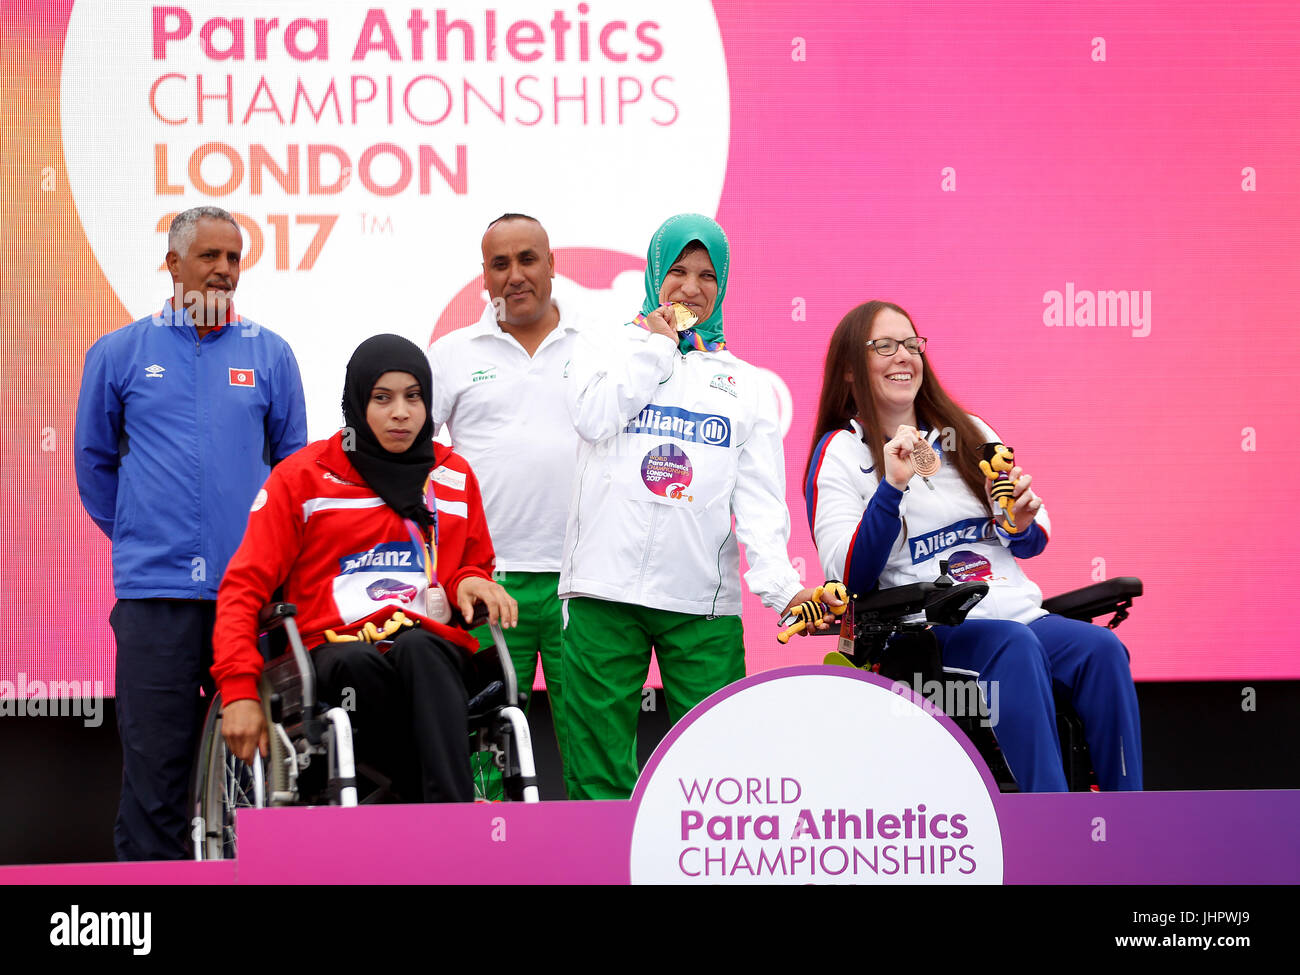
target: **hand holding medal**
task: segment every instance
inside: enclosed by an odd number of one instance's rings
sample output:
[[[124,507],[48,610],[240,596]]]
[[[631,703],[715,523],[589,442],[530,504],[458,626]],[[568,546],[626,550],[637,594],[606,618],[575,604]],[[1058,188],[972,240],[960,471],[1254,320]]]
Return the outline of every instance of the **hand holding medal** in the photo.
[[[933,445],[938,435],[938,429],[925,436],[913,426],[900,425],[894,436],[885,446],[885,478],[891,485],[901,491],[905,490],[913,477],[919,475],[930,489],[935,490],[929,479],[937,474],[942,465],[941,456]]]
[[[929,435],[927,439],[915,443],[910,454],[910,458],[915,474],[921,477],[925,484],[932,491],[936,490],[928,479],[938,473],[942,463],[940,454],[934,449],[933,444],[937,438],[939,431],[934,429]]]
[[[635,321],[650,330],[675,339],[677,335],[698,323],[699,318],[681,302],[663,303],[647,316],[639,316]]]

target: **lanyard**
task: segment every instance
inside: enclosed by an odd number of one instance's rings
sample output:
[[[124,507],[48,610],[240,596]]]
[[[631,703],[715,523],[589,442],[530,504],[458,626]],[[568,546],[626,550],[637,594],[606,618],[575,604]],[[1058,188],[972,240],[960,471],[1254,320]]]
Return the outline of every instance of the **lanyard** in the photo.
[[[437,539],[438,535],[436,498],[431,475],[426,480],[424,488],[425,503],[432,516],[431,530],[432,538],[432,545],[429,544],[419,526],[411,518],[402,519],[414,544],[421,557],[430,591],[437,583],[436,567],[437,559]]]

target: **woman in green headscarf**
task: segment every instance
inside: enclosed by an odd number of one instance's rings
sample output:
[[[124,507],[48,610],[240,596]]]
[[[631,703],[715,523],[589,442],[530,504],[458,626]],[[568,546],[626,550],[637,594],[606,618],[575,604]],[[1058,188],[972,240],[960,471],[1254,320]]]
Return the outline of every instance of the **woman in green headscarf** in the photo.
[[[747,546],[746,584],[768,607],[781,612],[813,595],[802,586],[786,552],[789,530],[781,433],[771,387],[762,374],[726,349],[722,312],[730,264],[730,246],[720,225],[704,215],[684,214],[670,218],[655,233],[649,246],[642,313],[626,325],[584,332],[568,369],[567,400],[581,443],[559,587],[566,611],[561,657],[566,688],[565,777],[569,798],[627,798],[637,779],[635,732],[652,647],[656,655],[672,722],[717,689],[745,676],[738,540]]]

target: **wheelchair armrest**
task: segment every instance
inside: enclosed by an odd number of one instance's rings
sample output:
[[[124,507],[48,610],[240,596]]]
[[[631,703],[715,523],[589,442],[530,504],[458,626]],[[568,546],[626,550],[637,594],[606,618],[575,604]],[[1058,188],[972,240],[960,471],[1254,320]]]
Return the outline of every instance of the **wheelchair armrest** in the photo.
[[[929,623],[943,625],[958,625],[964,621],[969,611],[988,594],[988,583],[980,581],[972,581],[938,589],[926,603],[926,618]]]
[[[275,602],[263,607],[258,616],[258,630],[264,634],[283,629],[284,633],[277,636],[276,643],[264,672],[272,681],[276,693],[281,693],[282,685],[295,682],[299,687],[299,697],[296,703],[300,703],[305,717],[314,722],[316,703],[315,674],[307,651],[303,644],[296,625],[296,605],[288,602]],[[312,737],[312,744],[318,743]]]
[[[264,633],[282,627],[286,619],[296,616],[296,605],[285,602],[275,602],[263,607],[258,616],[258,631]]]
[[[951,585],[940,585],[930,582],[923,582],[877,591],[856,600],[854,604],[854,621],[886,624],[896,622],[906,617],[924,612],[929,623],[955,625],[963,621],[968,611],[988,593],[988,584],[983,582],[970,582]]]
[[[875,591],[854,600],[854,617],[856,621],[867,620],[884,622],[903,618],[921,612],[929,595],[936,589],[933,583],[924,582]]]
[[[1141,579],[1134,577],[1118,577],[1058,595],[1043,601],[1042,607],[1049,612],[1069,618],[1091,622],[1095,617],[1111,613],[1121,614],[1119,620],[1128,615],[1126,611],[1133,599],[1143,594],[1143,585]]]

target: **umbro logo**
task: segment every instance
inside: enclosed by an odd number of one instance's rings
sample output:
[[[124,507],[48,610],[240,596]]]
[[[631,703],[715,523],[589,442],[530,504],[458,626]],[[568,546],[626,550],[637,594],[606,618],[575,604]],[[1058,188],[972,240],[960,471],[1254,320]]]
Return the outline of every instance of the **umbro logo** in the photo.
[[[155,363],[149,366],[145,367],[144,371],[146,375],[146,378],[161,378],[165,372],[165,368]]]

